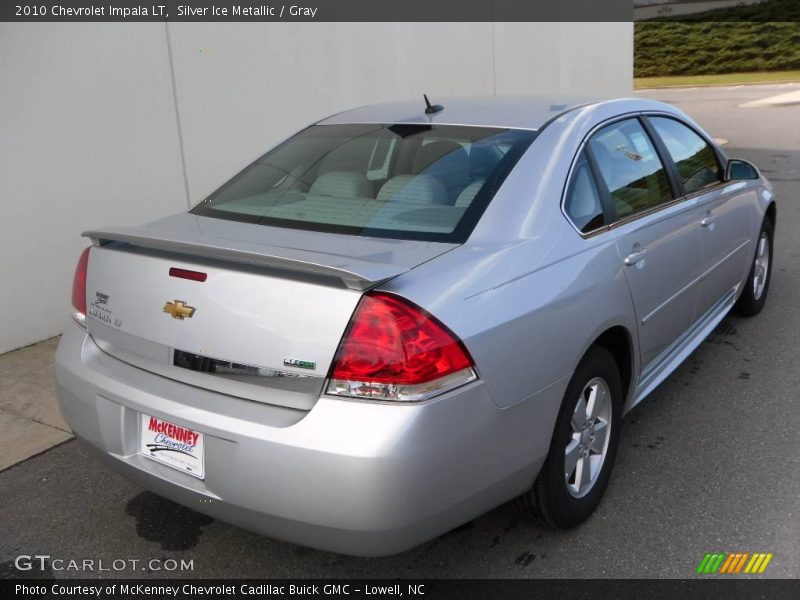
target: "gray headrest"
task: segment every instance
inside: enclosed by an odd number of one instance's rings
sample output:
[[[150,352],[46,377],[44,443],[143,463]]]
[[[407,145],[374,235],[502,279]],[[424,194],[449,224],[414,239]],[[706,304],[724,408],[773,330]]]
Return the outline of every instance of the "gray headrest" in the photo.
[[[480,179],[469,184],[458,196],[455,203],[455,206],[464,207],[469,206],[485,182],[485,179]]]
[[[320,195],[336,197],[365,197],[370,198],[374,197],[374,187],[365,174],[352,171],[329,171],[319,176],[312,185],[309,191],[309,195]]]
[[[421,147],[415,157],[412,169],[413,172],[418,173],[430,167],[435,163],[442,161],[448,169],[460,168],[468,172],[469,168],[469,156],[462,146],[456,142],[445,140],[436,140]]]
[[[425,175],[411,175],[407,174],[394,177],[386,182],[381,188],[378,193],[377,199],[383,201],[390,201],[408,204],[422,204],[427,205],[447,203],[447,193],[442,183],[435,178]]]

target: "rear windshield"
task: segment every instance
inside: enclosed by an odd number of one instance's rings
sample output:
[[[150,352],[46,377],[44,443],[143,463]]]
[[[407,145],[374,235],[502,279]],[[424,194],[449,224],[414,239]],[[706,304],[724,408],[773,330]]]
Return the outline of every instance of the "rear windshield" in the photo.
[[[317,125],[307,128],[258,159],[192,210],[197,215],[276,226],[365,236],[452,242],[462,242],[467,238],[498,188],[535,136],[533,131],[462,126],[401,124],[393,125],[353,124],[349,125]]]

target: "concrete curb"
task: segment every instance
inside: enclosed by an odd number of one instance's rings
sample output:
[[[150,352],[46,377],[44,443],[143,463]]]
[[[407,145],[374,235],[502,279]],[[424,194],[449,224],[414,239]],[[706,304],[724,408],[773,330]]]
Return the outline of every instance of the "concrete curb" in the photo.
[[[788,106],[796,105],[800,104],[800,90],[799,90],[767,97],[757,100],[744,103],[739,105],[739,108],[752,108],[765,107]]]
[[[747,86],[770,85],[791,84],[795,83],[800,85],[800,79],[792,79],[788,80],[777,80],[746,82],[740,82],[718,83],[669,85],[641,88],[634,87],[634,92],[669,89],[685,89],[709,87],[728,87]]]
[[[0,472],[73,438],[70,428],[63,419],[58,408],[55,385],[54,356],[59,339],[56,337],[0,355],[0,381],[4,382],[0,390]]]

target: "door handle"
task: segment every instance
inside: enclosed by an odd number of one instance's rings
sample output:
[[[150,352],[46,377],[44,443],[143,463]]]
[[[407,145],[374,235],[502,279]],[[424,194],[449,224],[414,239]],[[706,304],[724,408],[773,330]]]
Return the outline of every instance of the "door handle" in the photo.
[[[627,266],[632,266],[644,259],[647,254],[647,248],[641,248],[631,253],[625,257],[623,262]]]
[[[706,216],[706,217],[701,220],[701,226],[704,227],[708,227],[712,225],[716,220],[716,216],[710,212],[708,212]]]

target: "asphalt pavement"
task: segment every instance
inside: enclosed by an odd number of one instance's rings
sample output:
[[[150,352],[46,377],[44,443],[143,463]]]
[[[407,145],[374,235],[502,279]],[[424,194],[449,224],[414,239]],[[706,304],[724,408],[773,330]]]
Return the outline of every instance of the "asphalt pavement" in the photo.
[[[449,533],[402,554],[380,559],[351,558],[314,550],[252,534],[154,496],[100,465],[79,442],[69,441],[0,473],[0,576],[92,577],[93,573],[65,570],[21,573],[12,566],[15,556],[41,554],[64,559],[159,559],[193,560],[193,570],[174,573],[134,570],[95,572],[98,576],[293,577],[601,577],[692,577],[705,552],[774,552],[765,577],[800,577],[800,301],[800,106],[738,108],[741,104],[800,89],[800,84],[646,91],[639,94],[675,103],[703,124],[713,136],[726,139],[728,155],[753,160],[773,182],[779,201],[774,270],[768,303],[756,318],[728,317],[708,340],[651,396],[625,417],[616,467],[605,499],[592,519],[573,531],[557,532],[521,521],[507,504]]]

